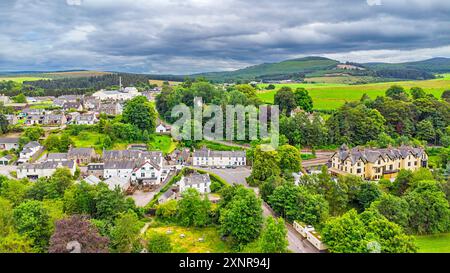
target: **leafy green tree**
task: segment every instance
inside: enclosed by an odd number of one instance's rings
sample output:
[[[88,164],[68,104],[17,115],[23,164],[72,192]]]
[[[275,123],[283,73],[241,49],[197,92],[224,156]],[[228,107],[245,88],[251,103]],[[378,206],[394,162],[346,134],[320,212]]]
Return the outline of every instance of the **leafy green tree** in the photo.
[[[48,136],[44,143],[45,148],[49,151],[59,151],[60,145],[60,139],[57,135],[53,134],[52,134]]]
[[[296,103],[296,105],[307,112],[311,112],[313,108],[313,101],[307,90],[303,88],[297,88],[294,92],[295,99]]]
[[[439,187],[436,181],[420,181],[414,189],[405,195],[405,199],[408,203],[410,209],[409,228],[419,234],[444,232],[449,231],[450,225],[450,210],[448,202],[443,191]]]
[[[49,220],[49,216],[48,212],[41,201],[29,200],[22,203],[14,209],[14,220],[16,229],[19,233],[28,237],[33,240],[33,244],[38,251],[45,251],[48,245],[48,241],[50,237],[51,233],[51,228]]]
[[[360,187],[360,189],[358,193],[357,194],[357,199],[360,206],[361,211],[369,207],[373,201],[377,200],[381,195],[381,192],[376,183],[370,182],[363,182]]]
[[[14,207],[18,205],[24,201],[26,197],[28,188],[28,182],[23,180],[18,180],[10,179],[3,181],[3,182],[0,188],[0,196],[5,198],[9,200],[13,205]]]
[[[6,236],[14,229],[13,216],[13,208],[11,202],[8,200],[0,197],[0,238]]]
[[[74,145],[74,143],[71,139],[68,134],[62,134],[59,141],[58,150],[60,152],[66,152],[68,151],[70,147]]]
[[[289,116],[291,115],[291,111],[295,109],[297,105],[296,99],[294,94],[291,88],[289,87],[281,87],[277,92],[274,97],[274,105],[278,105],[279,107],[280,113],[284,113],[285,115]]]
[[[299,220],[308,224],[317,225],[325,221],[328,216],[329,211],[329,207],[328,203],[322,195],[312,193],[305,186],[296,186],[289,183],[276,188],[273,193],[269,198],[269,203],[274,211],[275,211],[283,217],[290,221]]]
[[[413,178],[413,172],[409,170],[403,169],[401,170],[400,170],[397,176],[394,181],[392,188],[393,188],[393,193],[397,195],[398,196],[402,196],[411,185]]]
[[[85,182],[84,180],[79,183],[75,184],[70,187],[64,192],[63,203],[63,208],[66,213],[72,214],[89,215],[93,216],[95,212],[95,200],[96,191],[95,187]]]
[[[134,212],[128,212],[126,213],[120,213],[115,220],[115,224],[111,231],[111,246],[114,251],[120,253],[124,253],[137,252],[141,250],[141,246],[139,240],[140,230],[142,225],[137,216]]]
[[[25,128],[25,129],[22,136],[25,137],[26,137],[31,141],[35,141],[39,140],[40,137],[44,135],[44,133],[45,133],[43,128],[36,126],[31,126],[33,127],[29,127]]]
[[[425,140],[429,142],[434,142],[436,135],[432,122],[429,120],[421,120],[417,125],[417,138],[423,140]]]
[[[379,199],[375,201],[371,204],[370,209],[374,209],[376,210],[390,221],[395,223],[405,228],[407,227],[409,219],[409,204],[402,198],[389,194],[383,194]]]
[[[123,118],[124,122],[134,125],[141,130],[145,130],[153,132],[156,127],[156,119],[157,115],[155,110],[146,97],[142,96],[138,96],[127,102],[125,108],[123,112]]]
[[[21,93],[16,96],[12,97],[12,100],[16,103],[27,103],[27,99],[25,95],[22,93]]]
[[[8,121],[6,117],[3,113],[0,113],[0,134],[4,134],[7,133],[8,129],[8,125],[9,125]]]
[[[425,91],[422,88],[418,87],[412,87],[410,90],[411,95],[413,99],[415,99],[424,98],[426,95]]]
[[[404,89],[403,87],[397,85],[393,85],[386,91],[385,95],[393,99],[400,100],[406,100],[407,98],[407,94]]]
[[[225,188],[232,188],[228,190],[231,194],[227,197],[230,199],[221,204],[223,206],[220,211],[220,217],[219,221],[220,225],[220,229],[222,234],[231,236],[233,241],[239,248],[246,244],[255,240],[260,234],[263,222],[261,203],[261,201],[252,190],[239,186]]]
[[[279,146],[278,153],[280,160],[280,166],[281,170],[287,170],[293,172],[299,172],[301,167],[301,158],[299,150],[297,148],[290,145],[284,145],[280,147]]]
[[[158,205],[156,209],[156,216],[167,220],[172,220],[176,217],[177,213],[177,201],[175,200],[170,200],[168,201]]]
[[[205,197],[205,199],[202,199],[199,192],[193,188],[189,188],[182,193],[182,198],[177,204],[177,208],[179,223],[185,226],[194,226],[198,227],[205,226],[210,223],[209,213],[211,208],[211,204],[209,200]]]
[[[121,190],[117,188],[111,191],[105,183],[101,183],[97,185],[96,194],[94,198],[95,206],[95,212],[94,217],[97,219],[113,221],[119,213],[126,211],[130,208],[128,203],[126,202],[125,197]]]
[[[403,231],[401,227],[394,223],[390,222],[383,216],[378,213],[372,211],[368,211],[358,215],[356,210],[351,210],[340,217],[332,219],[326,224],[322,231],[322,236],[325,242],[328,246],[330,252],[337,253],[365,253],[373,251],[370,246],[372,242],[378,244],[382,253],[404,253],[415,252],[416,248],[414,244],[414,240],[411,236],[407,236]]]
[[[450,90],[446,90],[442,93],[441,97],[443,100],[450,103]]]
[[[258,184],[262,181],[264,181],[270,177],[280,175],[281,171],[279,166],[280,158],[276,151],[266,151],[262,150],[261,146],[257,146],[254,152],[253,165],[252,173],[250,178],[253,182],[249,184]]]
[[[148,236],[147,241],[147,251],[150,253],[168,253],[172,252],[173,248],[171,240],[169,236],[165,234],[161,233],[153,232]]]
[[[23,235],[21,235],[15,232],[10,232],[10,233],[4,236],[0,236],[0,253],[31,253],[35,252],[32,247],[32,240]]]
[[[269,217],[266,219],[266,223],[261,233],[260,244],[261,252],[266,253],[283,253],[287,251],[288,242],[286,238],[287,234],[287,230],[284,224],[284,220],[282,218],[274,219],[273,217]]]

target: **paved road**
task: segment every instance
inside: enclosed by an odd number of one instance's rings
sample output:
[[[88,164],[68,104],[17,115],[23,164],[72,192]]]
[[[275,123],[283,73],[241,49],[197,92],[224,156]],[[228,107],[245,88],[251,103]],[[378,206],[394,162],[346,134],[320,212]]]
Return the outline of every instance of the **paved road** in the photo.
[[[227,169],[203,169],[219,176],[226,181],[231,184],[235,183],[243,185],[255,191],[255,193],[259,195],[259,189],[257,188],[248,186],[245,179],[247,177],[251,174],[251,169],[247,168]],[[287,233],[287,238],[289,243],[288,248],[291,251],[295,253],[317,253],[318,251],[308,242],[301,237],[301,236],[290,224],[286,223]],[[263,201],[262,207],[264,217],[271,216],[277,217],[270,207],[265,203]]]
[[[10,165],[6,166],[0,166],[0,175],[1,175],[5,176],[9,178],[13,178],[10,174],[11,171],[17,171],[17,166],[13,165]]]
[[[316,158],[308,160],[302,160],[302,167],[305,168],[321,165],[325,165],[329,160],[334,153],[335,152],[329,152],[325,151],[323,152],[316,152]]]

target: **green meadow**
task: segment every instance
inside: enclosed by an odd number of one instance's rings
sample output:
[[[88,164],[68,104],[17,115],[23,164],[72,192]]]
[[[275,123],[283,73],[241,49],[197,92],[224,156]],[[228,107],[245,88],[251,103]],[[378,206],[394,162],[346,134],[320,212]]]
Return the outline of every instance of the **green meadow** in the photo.
[[[443,233],[443,234],[416,236],[415,235],[416,243],[416,244],[418,248],[418,252],[421,253],[450,253],[450,233]]]
[[[445,74],[442,78],[420,81],[409,81],[389,82],[354,85],[328,83],[284,84],[275,84],[276,90],[262,91],[258,93],[258,96],[263,102],[271,104],[273,103],[275,93],[281,86],[288,86],[294,89],[301,87],[308,90],[313,99],[315,109],[335,109],[341,106],[347,101],[358,101],[365,92],[372,98],[376,98],[378,96],[383,96],[388,88],[393,85],[399,85],[408,90],[412,87],[421,87],[428,93],[432,94],[437,97],[441,96],[444,90],[450,89],[450,74]],[[264,89],[268,86],[266,84],[258,86],[263,89]]]

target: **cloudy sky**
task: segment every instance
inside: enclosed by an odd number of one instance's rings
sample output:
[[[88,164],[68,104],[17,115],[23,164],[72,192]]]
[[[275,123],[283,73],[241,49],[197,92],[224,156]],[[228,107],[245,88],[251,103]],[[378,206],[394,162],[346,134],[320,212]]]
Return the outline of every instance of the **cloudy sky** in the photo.
[[[0,0],[0,71],[90,69],[147,73],[168,73],[181,74],[210,71],[232,70],[264,62],[274,62],[291,58],[313,55],[318,55],[345,61],[367,62],[376,61],[396,62],[424,59],[434,57],[450,57],[450,0],[320,0],[316,1],[290,0],[167,0],[163,1],[143,0]]]

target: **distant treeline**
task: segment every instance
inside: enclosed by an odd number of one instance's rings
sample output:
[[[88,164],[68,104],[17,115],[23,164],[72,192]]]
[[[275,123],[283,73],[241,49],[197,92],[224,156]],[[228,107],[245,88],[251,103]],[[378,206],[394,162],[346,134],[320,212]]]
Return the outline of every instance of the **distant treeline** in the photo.
[[[433,79],[436,77],[432,74],[421,70],[413,69],[381,69],[374,72],[376,77],[385,78],[405,79],[416,80],[422,80]]]
[[[116,88],[119,86],[119,77],[122,77],[122,86],[134,86],[140,89],[144,89],[152,87],[149,83],[149,80],[176,81],[180,81],[183,80],[183,76],[160,75],[151,75],[124,73],[106,74],[105,75],[86,77],[76,77],[48,80],[26,81],[21,84],[11,81],[6,81],[0,82],[0,89],[1,93],[10,96],[15,96],[21,93],[25,94],[27,96],[57,96],[75,94],[89,94],[101,89]]]

